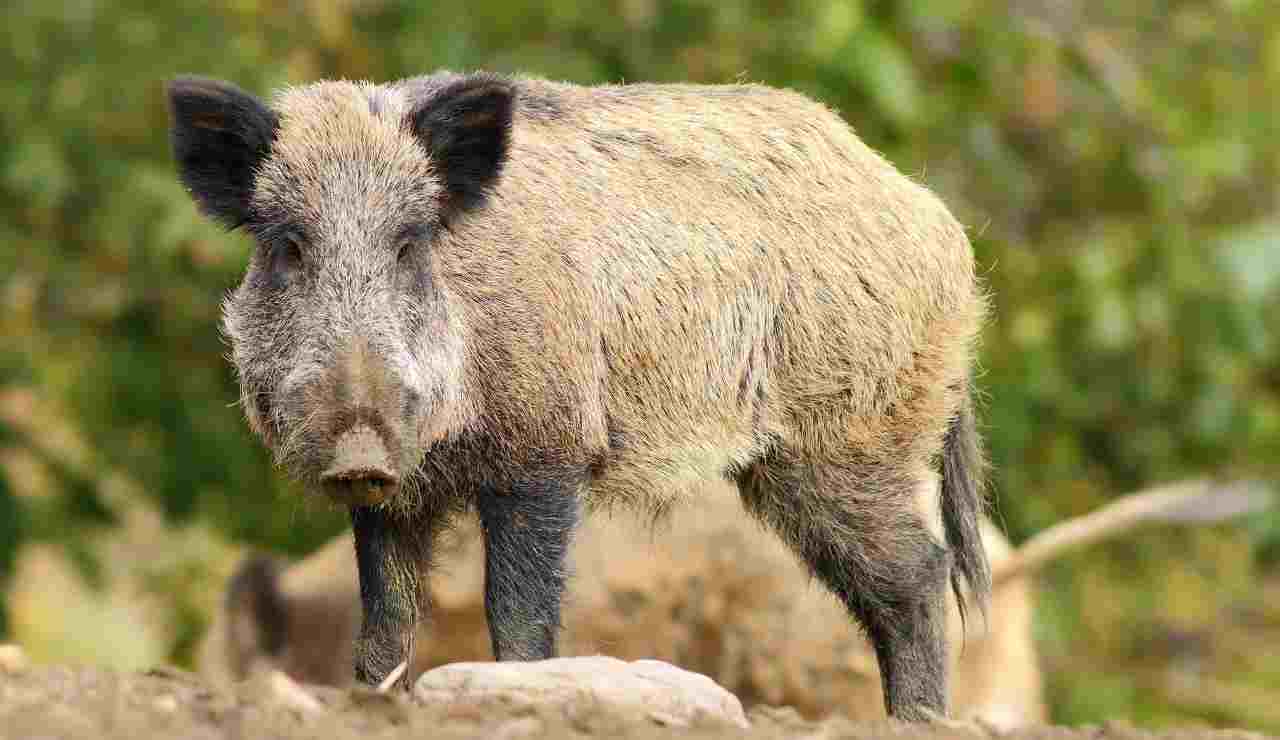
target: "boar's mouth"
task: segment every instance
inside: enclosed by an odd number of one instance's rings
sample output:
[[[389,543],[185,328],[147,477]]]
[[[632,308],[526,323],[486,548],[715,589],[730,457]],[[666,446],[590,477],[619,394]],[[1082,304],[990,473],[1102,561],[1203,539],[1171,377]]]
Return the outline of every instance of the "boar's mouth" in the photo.
[[[343,432],[336,441],[331,462],[320,476],[323,492],[339,503],[351,506],[371,506],[381,503],[394,495],[399,487],[400,479],[382,436],[371,425],[359,424]]]

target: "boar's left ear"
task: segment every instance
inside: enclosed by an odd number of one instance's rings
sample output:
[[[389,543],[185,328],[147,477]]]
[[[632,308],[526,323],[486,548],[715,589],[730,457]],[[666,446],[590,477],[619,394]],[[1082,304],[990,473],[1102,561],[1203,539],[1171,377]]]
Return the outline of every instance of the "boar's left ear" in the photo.
[[[195,77],[181,77],[169,82],[168,91],[172,123],[172,144],[181,179],[203,212],[233,230],[243,224],[249,217],[249,201],[256,169],[269,152],[278,127],[278,116],[255,97],[229,83]]]
[[[509,148],[515,92],[511,82],[495,76],[476,74],[450,83],[413,108],[409,116],[410,128],[426,148],[445,185],[448,209],[463,212],[479,204],[487,191],[497,179],[506,160]]]

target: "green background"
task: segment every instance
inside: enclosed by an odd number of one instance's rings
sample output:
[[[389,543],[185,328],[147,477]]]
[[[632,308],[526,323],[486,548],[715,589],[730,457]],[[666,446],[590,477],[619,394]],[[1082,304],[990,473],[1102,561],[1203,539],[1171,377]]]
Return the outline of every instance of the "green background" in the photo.
[[[89,579],[102,570],[85,536],[119,519],[103,492],[110,479],[126,477],[175,524],[202,520],[236,541],[304,553],[342,526],[341,516],[299,503],[244,426],[216,327],[219,302],[243,269],[250,242],[203,222],[178,183],[169,157],[163,80],[180,72],[225,77],[257,93],[320,77],[391,79],[444,67],[521,72],[577,81],[758,81],[800,89],[837,108],[868,142],[941,194],[969,229],[996,308],[983,339],[981,384],[997,514],[1014,541],[1140,487],[1206,472],[1276,478],[1280,449],[1280,349],[1271,318],[1280,304],[1280,5],[1262,0],[1083,2],[680,0],[449,0],[423,4],[375,0],[198,3],[52,1],[7,3],[0,22],[0,338],[0,454],[0,502],[0,581],[9,575],[21,543],[41,541],[65,547]],[[1058,562],[1041,581],[1038,632],[1055,720],[1084,723],[1119,716],[1150,725],[1203,721],[1280,730],[1272,698],[1280,695],[1280,587],[1280,516],[1273,512],[1232,527],[1145,533]],[[70,447],[31,418],[22,398],[36,398],[84,441]],[[171,657],[190,661],[189,639]]]

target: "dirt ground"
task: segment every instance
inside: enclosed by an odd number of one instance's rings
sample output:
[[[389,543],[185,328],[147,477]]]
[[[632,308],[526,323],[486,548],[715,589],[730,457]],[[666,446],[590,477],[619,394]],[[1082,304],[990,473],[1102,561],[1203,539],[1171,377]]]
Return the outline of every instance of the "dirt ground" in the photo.
[[[756,709],[748,714],[753,726],[750,732],[712,721],[690,727],[671,727],[641,715],[626,716],[586,703],[571,710],[493,712],[459,711],[448,706],[419,706],[403,695],[379,694],[370,690],[306,689],[320,703],[306,712],[283,704],[269,691],[251,681],[234,688],[218,689],[185,672],[168,669],[134,673],[59,666],[30,668],[16,675],[0,675],[0,738],[44,738],[145,740],[149,738],[358,738],[362,740],[410,738],[495,738],[542,737],[603,738],[805,738],[809,740],[844,738],[967,738],[998,737],[977,728],[917,728],[887,723],[853,723],[840,719],[809,723],[789,709]],[[1136,740],[1146,738],[1221,740],[1264,737],[1253,733],[1189,729],[1157,733],[1143,732],[1120,723],[1099,727],[1071,728],[1037,727],[1002,737],[1074,740]]]

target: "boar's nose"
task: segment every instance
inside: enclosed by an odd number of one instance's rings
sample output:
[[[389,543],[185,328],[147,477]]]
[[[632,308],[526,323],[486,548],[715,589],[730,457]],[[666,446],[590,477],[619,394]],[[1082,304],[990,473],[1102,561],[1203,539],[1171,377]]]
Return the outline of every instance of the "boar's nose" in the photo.
[[[367,506],[379,503],[394,494],[399,482],[396,472],[381,436],[370,426],[362,424],[343,432],[337,441],[331,465],[321,475],[321,481],[327,494],[339,502],[352,506]]]

